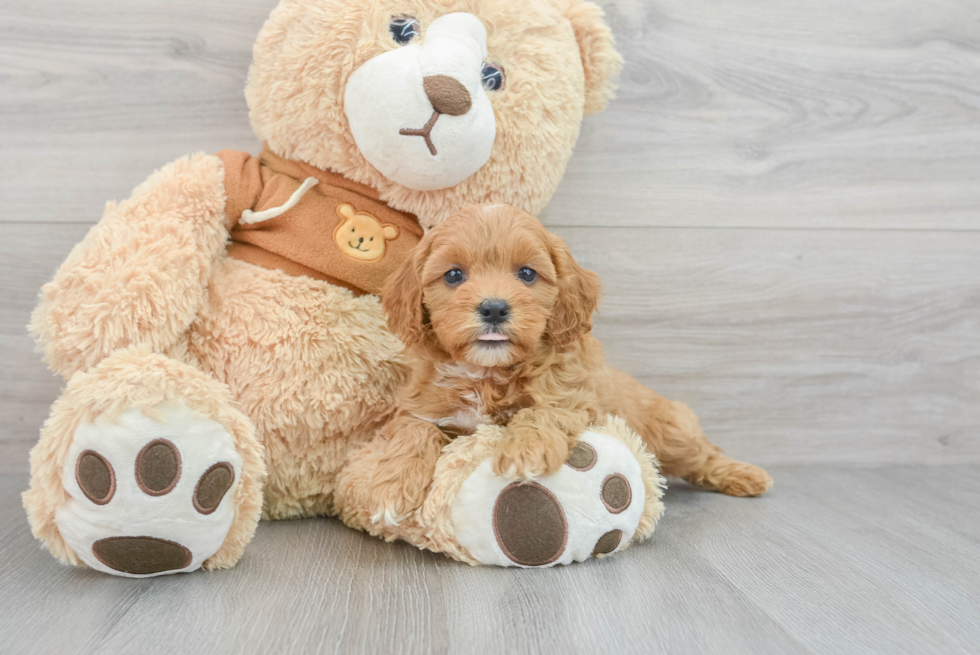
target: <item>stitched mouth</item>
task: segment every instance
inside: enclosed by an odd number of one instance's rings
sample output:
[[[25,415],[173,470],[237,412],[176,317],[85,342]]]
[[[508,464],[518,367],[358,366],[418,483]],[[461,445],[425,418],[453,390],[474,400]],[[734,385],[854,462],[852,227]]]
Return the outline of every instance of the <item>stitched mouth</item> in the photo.
[[[369,249],[360,249],[359,244],[355,246],[350,243],[352,242],[348,242],[349,247],[358,251],[363,252],[369,252]]]
[[[399,131],[399,134],[410,136],[422,136],[430,152],[433,156],[437,156],[437,151],[430,137],[431,131],[440,115],[440,111],[434,110],[427,123],[420,129],[404,128]]]

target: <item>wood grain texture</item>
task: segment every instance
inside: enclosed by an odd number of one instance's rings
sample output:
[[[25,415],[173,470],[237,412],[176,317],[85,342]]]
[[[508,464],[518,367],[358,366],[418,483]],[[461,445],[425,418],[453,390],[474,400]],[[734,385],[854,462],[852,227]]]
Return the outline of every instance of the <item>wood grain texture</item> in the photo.
[[[980,470],[977,466],[860,468],[814,465],[773,469],[777,483],[770,495],[751,500],[727,498],[678,483],[667,490],[667,514],[651,540],[609,559],[538,571],[468,567],[402,544],[384,544],[329,519],[263,523],[236,569],[133,581],[57,565],[31,537],[16,496],[26,482],[24,475],[0,474],[0,650],[6,653],[332,653],[740,653],[784,655],[798,653],[971,653],[980,639],[980,527],[962,519],[980,503]]]
[[[584,264],[601,273],[606,292],[596,329],[611,364],[629,372],[664,395],[687,402],[698,411],[707,433],[735,456],[766,463],[844,462],[955,463],[980,461],[980,286],[980,234],[935,232],[643,229],[559,229]]]
[[[612,225],[980,229],[980,4],[971,0],[939,0],[925,4],[901,0],[824,1],[614,0],[604,4],[626,62],[618,97],[607,112],[589,119],[563,184],[544,214],[551,223],[565,225]]]
[[[0,369],[0,443],[7,441],[33,443],[53,401],[63,385],[62,380],[47,370],[35,348],[27,328],[41,285],[48,281],[74,245],[84,237],[90,226],[82,224],[0,224],[0,278],[11,283],[0,285],[0,357],[5,363]]]
[[[72,0],[41,0],[0,5],[0,195],[6,206],[0,221],[96,223],[107,200],[123,198],[155,169],[185,154],[231,148],[256,151],[259,145],[250,128],[243,92],[254,38],[276,0],[207,0],[198,2],[166,0],[76,2]]]
[[[820,462],[863,463],[980,463],[980,341],[975,337],[980,323],[980,233],[617,228],[559,228],[582,263],[602,274],[605,290],[596,329],[610,362],[666,396],[686,402],[696,409],[708,434],[734,456],[765,464]],[[21,279],[17,287],[0,289],[0,349],[9,365],[0,370],[0,440],[33,441],[61,384],[42,365],[25,330],[39,287],[88,228],[84,225],[0,224],[0,277]]]
[[[678,482],[667,491],[667,514],[651,541],[605,561],[542,571],[474,569],[401,544],[384,544],[329,520],[263,523],[237,569],[134,581],[58,566],[31,537],[18,495],[27,485],[27,453],[62,383],[45,370],[25,329],[38,289],[101,214],[106,200],[123,198],[154,169],[184,154],[228,147],[256,151],[242,94],[254,36],[276,0],[35,0],[0,5],[0,423],[0,652],[405,653],[972,653],[980,642],[980,402],[980,5],[972,0],[823,0],[615,0],[603,2],[626,61],[619,97],[605,113],[588,118],[564,182],[543,217],[605,281],[606,294],[596,328],[611,362],[662,393],[693,405],[711,437],[734,455],[768,465],[777,482],[770,495],[746,501],[704,493]]]
[[[925,6],[907,0],[722,2],[715,0],[603,1],[626,62],[619,95],[607,112],[589,118],[564,182],[544,216],[554,225],[610,225],[980,229],[980,5],[970,0],[942,0]],[[0,8],[0,193],[6,208],[0,221],[95,222],[106,200],[125,197],[149,172],[183,154],[229,147],[256,150],[243,95],[252,39],[275,0],[175,2],[164,0],[76,2],[72,0],[38,0]]]

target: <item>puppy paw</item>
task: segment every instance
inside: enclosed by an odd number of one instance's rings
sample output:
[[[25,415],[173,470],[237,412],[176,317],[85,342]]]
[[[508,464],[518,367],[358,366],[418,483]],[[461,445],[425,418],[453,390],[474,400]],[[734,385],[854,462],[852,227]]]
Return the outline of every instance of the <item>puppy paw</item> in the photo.
[[[760,495],[772,487],[773,481],[772,477],[762,468],[751,464],[738,462],[728,467],[717,483],[718,491],[727,495],[739,497],[755,496]]]
[[[492,467],[495,474],[510,478],[531,479],[555,473],[561,468],[569,455],[568,438],[564,435],[546,435],[529,428],[510,429],[509,427],[494,452]]]

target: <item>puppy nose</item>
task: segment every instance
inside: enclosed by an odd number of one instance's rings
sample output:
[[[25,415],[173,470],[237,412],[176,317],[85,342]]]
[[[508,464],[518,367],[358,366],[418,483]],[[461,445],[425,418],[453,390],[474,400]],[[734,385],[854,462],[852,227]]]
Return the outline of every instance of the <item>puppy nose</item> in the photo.
[[[440,113],[455,116],[466,114],[472,106],[472,101],[469,93],[462,83],[447,75],[433,75],[422,78],[424,90],[434,110]]]
[[[498,325],[508,321],[510,307],[506,301],[499,299],[489,299],[484,301],[478,306],[478,311],[484,323],[492,325]]]

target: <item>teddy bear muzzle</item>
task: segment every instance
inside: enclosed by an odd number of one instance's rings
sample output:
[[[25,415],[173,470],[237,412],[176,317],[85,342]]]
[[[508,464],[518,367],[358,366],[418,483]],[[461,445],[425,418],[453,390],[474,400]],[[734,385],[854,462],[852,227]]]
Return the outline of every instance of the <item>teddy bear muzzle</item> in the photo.
[[[474,174],[489,160],[496,133],[494,112],[482,80],[484,63],[487,57],[486,28],[474,14],[457,12],[442,16],[425,27],[424,43],[412,42],[369,59],[352,73],[345,88],[344,108],[355,143],[366,159],[385,176],[397,183],[414,190],[436,190],[452,187]]]

